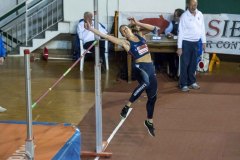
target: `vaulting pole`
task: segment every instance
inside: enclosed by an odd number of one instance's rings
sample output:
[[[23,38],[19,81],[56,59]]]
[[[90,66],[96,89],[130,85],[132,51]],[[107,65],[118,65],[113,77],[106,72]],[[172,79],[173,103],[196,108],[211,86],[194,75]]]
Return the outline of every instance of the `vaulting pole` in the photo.
[[[60,78],[56,80],[54,84],[43,94],[32,104],[32,108],[36,107],[37,104],[51,91],[52,91],[53,88],[67,75],[78,63],[87,53],[97,42],[95,40],[92,45],[86,50],[84,52],[78,59],[78,60],[75,61],[67,71],[63,73],[63,74]]]
[[[99,52],[99,37],[96,34],[95,36],[95,40],[98,40],[97,46],[96,44],[95,47],[95,105],[96,123],[96,152],[98,153],[102,152],[102,131],[102,104],[101,85],[101,68]],[[97,30],[98,28],[98,0],[94,0],[94,26]]]

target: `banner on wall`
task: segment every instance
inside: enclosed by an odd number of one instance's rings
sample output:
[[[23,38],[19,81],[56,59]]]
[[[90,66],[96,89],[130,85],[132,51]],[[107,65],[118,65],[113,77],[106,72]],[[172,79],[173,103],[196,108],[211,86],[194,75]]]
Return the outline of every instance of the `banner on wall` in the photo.
[[[206,45],[206,52],[213,53],[218,53],[229,54],[240,55],[240,15],[232,14],[204,14],[205,25],[206,31],[207,44]]]

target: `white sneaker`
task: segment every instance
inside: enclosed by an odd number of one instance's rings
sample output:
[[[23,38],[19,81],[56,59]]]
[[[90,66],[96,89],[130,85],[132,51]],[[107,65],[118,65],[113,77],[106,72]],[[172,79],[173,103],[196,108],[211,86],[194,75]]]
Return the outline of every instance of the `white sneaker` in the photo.
[[[0,106],[0,112],[5,112],[7,109],[4,108]]]
[[[189,90],[188,86],[183,86],[181,89],[182,92],[188,92],[190,89]]]
[[[194,89],[200,89],[200,87],[197,83],[193,83],[193,84],[189,86],[189,88]]]

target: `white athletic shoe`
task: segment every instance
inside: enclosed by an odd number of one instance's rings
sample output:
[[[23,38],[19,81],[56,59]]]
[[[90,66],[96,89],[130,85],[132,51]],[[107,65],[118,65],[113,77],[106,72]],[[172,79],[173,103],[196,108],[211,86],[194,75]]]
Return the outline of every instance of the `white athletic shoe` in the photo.
[[[0,106],[0,112],[5,112],[7,109],[4,108]]]
[[[200,87],[197,83],[194,83],[188,87],[191,89],[200,89]]]

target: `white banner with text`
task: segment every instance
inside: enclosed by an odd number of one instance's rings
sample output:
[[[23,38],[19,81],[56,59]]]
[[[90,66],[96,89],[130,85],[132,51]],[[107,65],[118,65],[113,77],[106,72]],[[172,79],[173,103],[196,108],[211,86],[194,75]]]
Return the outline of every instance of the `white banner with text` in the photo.
[[[206,32],[207,43],[206,52],[213,53],[218,53],[229,54],[240,55],[240,15],[232,14],[204,14],[204,16]]]

